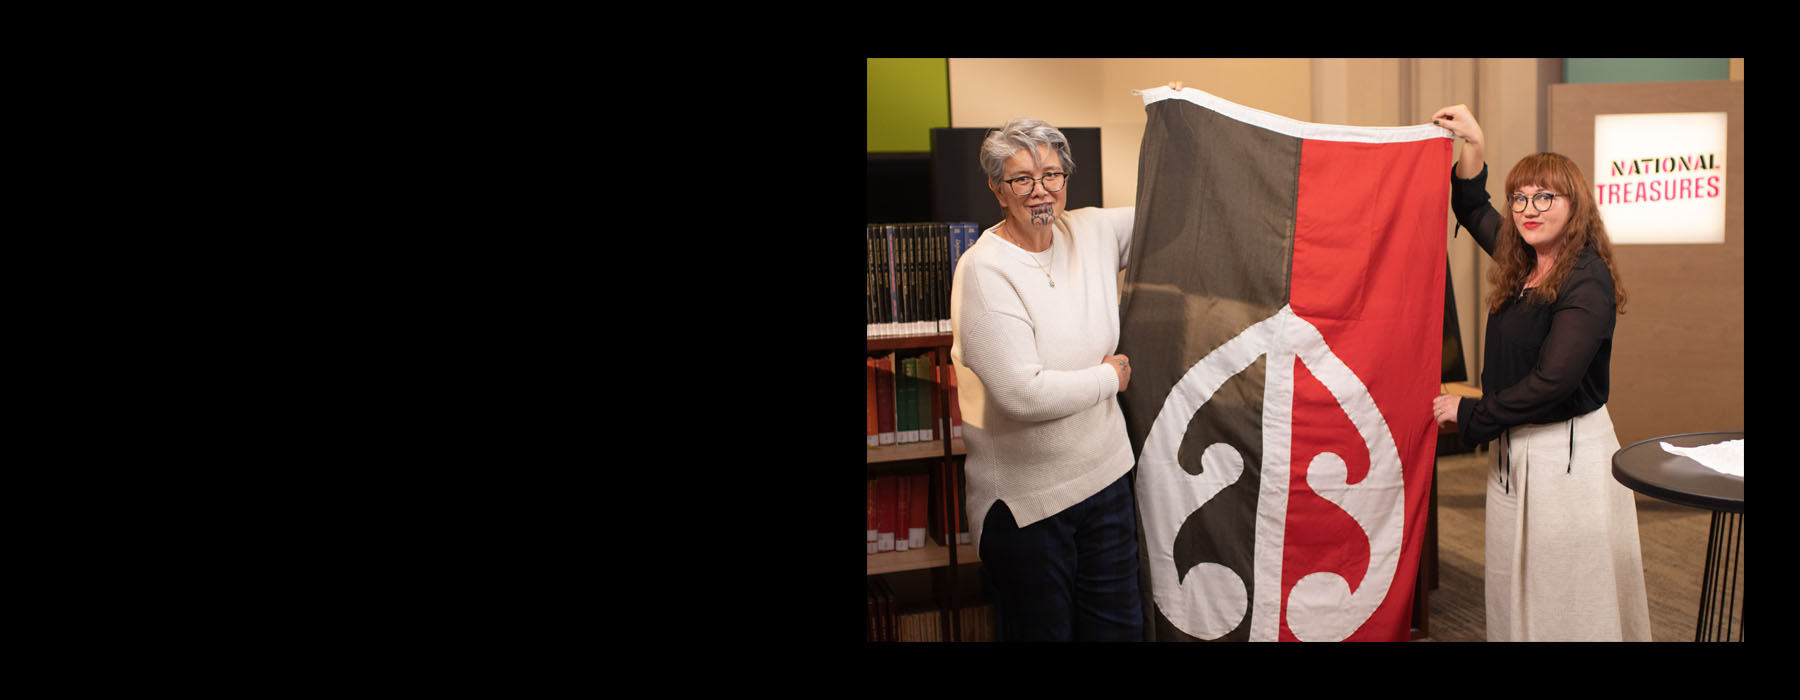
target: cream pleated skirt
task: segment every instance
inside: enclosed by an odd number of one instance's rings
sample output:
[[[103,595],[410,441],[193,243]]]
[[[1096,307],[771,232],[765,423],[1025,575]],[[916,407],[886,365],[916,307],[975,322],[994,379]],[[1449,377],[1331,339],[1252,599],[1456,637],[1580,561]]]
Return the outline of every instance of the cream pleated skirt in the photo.
[[[1485,510],[1486,626],[1488,641],[1651,641],[1650,628],[1634,497],[1611,473],[1611,456],[1620,448],[1605,405],[1597,410],[1565,422],[1514,427],[1492,444]]]

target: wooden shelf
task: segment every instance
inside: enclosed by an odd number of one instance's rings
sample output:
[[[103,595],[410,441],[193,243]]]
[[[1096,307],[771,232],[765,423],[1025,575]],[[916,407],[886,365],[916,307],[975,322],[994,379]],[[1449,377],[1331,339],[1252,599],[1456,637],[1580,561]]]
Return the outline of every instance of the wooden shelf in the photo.
[[[949,333],[904,335],[896,336],[875,336],[867,338],[867,350],[871,352],[904,349],[949,348],[953,343],[953,335]]]
[[[934,440],[927,442],[922,442],[867,449],[866,464],[871,464],[915,460],[925,460],[943,457],[943,440]],[[950,449],[952,455],[966,455],[963,438],[954,438]]]
[[[949,550],[927,537],[925,547],[904,552],[889,552],[867,555],[867,575],[872,575],[949,566]],[[957,557],[959,565],[979,562],[974,545],[963,544],[958,546]]]
[[[953,501],[958,480],[955,456],[965,454],[963,439],[946,440],[950,429],[948,391],[934,390],[924,395],[932,397],[936,440],[868,449],[866,459],[867,473],[874,475],[891,470],[885,465],[912,462],[933,464],[930,508],[938,522],[948,518],[946,499]],[[972,545],[945,546],[928,537],[923,547],[902,552],[887,552],[867,555],[866,574],[872,575],[931,570],[938,601],[941,639],[951,640],[962,639],[961,625],[947,611],[957,609],[956,592],[957,569],[963,564],[978,563],[980,559]],[[872,358],[897,351],[935,351],[934,370],[950,370],[949,350],[955,340],[951,333],[927,333],[912,335],[867,337],[867,351]]]

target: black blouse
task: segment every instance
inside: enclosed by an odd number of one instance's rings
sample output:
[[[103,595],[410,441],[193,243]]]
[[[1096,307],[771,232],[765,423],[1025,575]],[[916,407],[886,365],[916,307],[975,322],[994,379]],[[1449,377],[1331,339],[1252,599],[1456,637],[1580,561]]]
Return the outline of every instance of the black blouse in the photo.
[[[1514,425],[1553,423],[1589,413],[1606,403],[1609,391],[1610,352],[1616,316],[1613,280],[1606,263],[1589,247],[1582,250],[1554,302],[1546,306],[1527,301],[1524,288],[1487,319],[1482,381],[1484,396],[1480,399],[1463,398],[1457,415],[1459,431],[1469,446],[1487,442]],[[1490,205],[1486,185],[1487,166],[1474,179],[1462,180],[1452,175],[1452,208],[1458,221],[1492,257],[1502,221],[1501,214]]]

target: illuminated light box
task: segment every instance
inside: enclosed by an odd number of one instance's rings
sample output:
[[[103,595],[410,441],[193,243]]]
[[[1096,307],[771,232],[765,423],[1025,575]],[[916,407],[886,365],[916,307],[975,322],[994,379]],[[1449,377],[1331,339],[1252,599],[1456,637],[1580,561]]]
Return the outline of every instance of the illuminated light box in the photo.
[[[1600,212],[1612,241],[1617,244],[1699,244],[1724,242],[1726,205],[1727,114],[1723,112],[1698,112],[1694,113],[1604,114],[1595,116],[1593,180]]]

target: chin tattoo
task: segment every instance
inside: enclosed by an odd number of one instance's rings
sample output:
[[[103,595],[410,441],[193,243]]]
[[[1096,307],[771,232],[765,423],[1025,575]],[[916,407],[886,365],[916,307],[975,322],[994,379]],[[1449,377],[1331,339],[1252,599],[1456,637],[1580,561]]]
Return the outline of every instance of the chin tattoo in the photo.
[[[1031,208],[1030,212],[1031,222],[1036,225],[1042,225],[1051,223],[1053,216],[1053,205],[1045,205]]]

